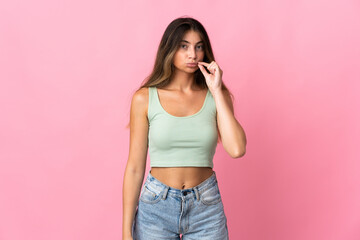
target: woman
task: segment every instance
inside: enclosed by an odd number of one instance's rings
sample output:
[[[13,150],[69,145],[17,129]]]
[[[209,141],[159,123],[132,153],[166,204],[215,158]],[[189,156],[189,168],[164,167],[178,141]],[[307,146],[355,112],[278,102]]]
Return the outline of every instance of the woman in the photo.
[[[221,240],[228,239],[227,221],[213,165],[213,157],[217,143],[221,141],[226,152],[234,159],[245,155],[246,137],[241,125],[235,120],[231,94],[222,81],[222,71],[215,61],[208,36],[202,24],[193,18],[179,18],[172,21],[165,31],[159,46],[153,72],[148,79],[133,96],[130,113],[130,143],[129,156],[124,176],[123,191],[123,240],[133,239],[137,240],[180,239],[204,239]],[[143,185],[148,147],[151,168]]]

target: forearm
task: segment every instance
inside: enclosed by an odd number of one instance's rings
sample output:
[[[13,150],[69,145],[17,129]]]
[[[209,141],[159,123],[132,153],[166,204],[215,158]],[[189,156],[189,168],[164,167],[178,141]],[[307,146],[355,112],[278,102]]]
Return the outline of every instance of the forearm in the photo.
[[[122,232],[123,238],[131,236],[132,225],[133,223],[137,205],[138,203],[140,192],[142,185],[144,177],[144,171],[140,172],[135,171],[127,167],[126,167],[124,175],[123,184],[123,217]]]
[[[221,137],[221,141],[225,149],[231,156],[236,157],[240,157],[245,153],[246,149],[246,136],[244,131],[242,127],[235,117],[233,111],[234,111],[231,107],[226,100],[224,92],[222,90],[214,93],[214,97],[216,104],[217,112],[218,116],[217,117],[219,130]]]

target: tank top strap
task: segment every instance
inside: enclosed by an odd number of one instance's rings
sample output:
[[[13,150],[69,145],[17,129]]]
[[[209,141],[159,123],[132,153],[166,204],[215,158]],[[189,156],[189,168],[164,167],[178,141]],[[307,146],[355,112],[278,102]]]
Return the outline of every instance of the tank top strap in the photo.
[[[148,118],[150,122],[156,114],[157,113],[160,111],[161,111],[161,109],[158,103],[157,99],[157,95],[156,88],[154,87],[149,87],[149,96],[148,113]]]

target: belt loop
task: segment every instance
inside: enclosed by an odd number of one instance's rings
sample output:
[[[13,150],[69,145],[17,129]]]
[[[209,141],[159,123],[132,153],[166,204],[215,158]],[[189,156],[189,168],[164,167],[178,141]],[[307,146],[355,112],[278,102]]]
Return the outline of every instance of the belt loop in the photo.
[[[200,199],[199,195],[199,191],[198,191],[197,187],[194,187],[194,189],[197,201],[201,200]]]
[[[166,198],[169,187],[167,185],[166,187],[163,194],[162,199],[165,200]]]

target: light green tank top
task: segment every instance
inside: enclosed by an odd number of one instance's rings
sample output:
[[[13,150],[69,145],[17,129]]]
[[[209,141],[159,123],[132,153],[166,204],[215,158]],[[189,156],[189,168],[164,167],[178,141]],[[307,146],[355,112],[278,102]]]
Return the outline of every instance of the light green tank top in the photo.
[[[213,158],[216,149],[218,137],[217,129],[216,108],[215,102],[209,89],[202,107],[197,113],[189,116],[181,117],[174,116],[166,112],[164,108],[161,106],[156,87],[149,87],[149,94],[148,117],[149,122],[148,141],[150,164],[151,167],[179,167],[185,166],[208,167],[213,168]]]

